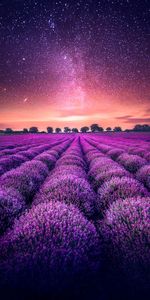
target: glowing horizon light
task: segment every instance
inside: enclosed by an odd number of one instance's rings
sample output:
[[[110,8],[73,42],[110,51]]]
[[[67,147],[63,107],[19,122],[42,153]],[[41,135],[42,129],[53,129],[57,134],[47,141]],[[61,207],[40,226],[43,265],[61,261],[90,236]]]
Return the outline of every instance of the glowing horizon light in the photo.
[[[88,117],[86,116],[78,116],[74,115],[74,116],[61,117],[57,117],[53,119],[60,122],[68,121],[71,122],[72,121],[76,121],[87,120]]]

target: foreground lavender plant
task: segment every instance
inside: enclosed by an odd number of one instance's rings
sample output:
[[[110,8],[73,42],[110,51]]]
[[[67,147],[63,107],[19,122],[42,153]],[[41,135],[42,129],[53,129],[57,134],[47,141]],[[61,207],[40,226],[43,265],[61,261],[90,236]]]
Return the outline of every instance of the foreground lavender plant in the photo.
[[[1,261],[0,266],[2,271],[1,273],[2,285],[6,288],[22,290],[28,293],[32,292],[39,295],[41,293],[43,295],[48,292],[50,296],[57,293],[71,283],[76,285],[76,280],[79,284],[83,279],[83,284],[88,274],[91,275],[99,268],[100,261],[99,256],[100,251],[99,240],[94,226],[84,218],[82,214],[73,206],[58,202],[54,203],[50,202],[37,205],[33,207],[16,221],[13,228],[1,240],[1,244],[0,248],[1,254]]]
[[[150,197],[144,198],[137,196],[138,197],[128,198],[124,200],[121,199],[113,203],[110,207],[106,212],[103,222],[99,222],[98,228],[101,235],[102,236],[104,251],[108,261],[111,266],[112,270],[116,270],[119,277],[120,275],[120,271],[125,275],[131,286],[138,284],[140,284],[140,288],[147,289],[149,285],[150,273],[150,246],[149,248],[150,240]]]

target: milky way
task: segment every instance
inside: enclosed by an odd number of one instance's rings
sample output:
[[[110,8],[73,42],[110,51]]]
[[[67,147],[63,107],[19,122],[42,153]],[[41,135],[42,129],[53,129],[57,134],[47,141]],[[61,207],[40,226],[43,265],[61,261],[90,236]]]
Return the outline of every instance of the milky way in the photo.
[[[138,122],[150,122],[150,62],[149,58],[150,48],[150,5],[148,0],[139,1],[125,0],[115,1],[103,0],[99,1],[93,0],[66,1],[10,0],[0,0],[0,106],[2,114],[1,123],[2,128],[10,124],[16,128],[35,122],[42,128],[49,123],[62,126],[68,122],[73,121],[73,125],[78,126],[96,121],[105,126],[119,124],[129,127]]]

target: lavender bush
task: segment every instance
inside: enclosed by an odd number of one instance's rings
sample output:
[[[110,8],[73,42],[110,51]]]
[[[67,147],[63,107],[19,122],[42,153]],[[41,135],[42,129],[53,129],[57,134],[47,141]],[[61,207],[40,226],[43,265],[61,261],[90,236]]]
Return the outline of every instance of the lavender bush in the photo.
[[[147,152],[146,149],[140,148],[137,149],[137,147],[132,149],[129,151],[129,153],[143,157],[145,156]]]
[[[91,168],[91,164],[90,164],[89,168],[90,167],[88,174],[89,180],[91,181],[99,174],[113,167],[114,167],[115,164],[111,159],[107,158],[101,158],[103,159],[98,159],[98,161],[96,161],[94,159],[94,166],[93,164]]]
[[[116,149],[112,149],[107,152],[108,157],[109,156],[114,160],[116,160],[118,157],[119,156],[124,153],[124,150],[115,148]]]
[[[147,152],[147,153],[144,157],[149,163],[150,161],[150,152]]]
[[[51,177],[53,178],[54,177],[58,178],[59,176],[68,175],[74,175],[79,178],[85,178],[86,176],[85,170],[81,167],[74,164],[72,165],[65,165],[65,167],[61,164],[62,165],[57,165],[51,173]]]
[[[56,159],[53,155],[45,153],[43,153],[41,154],[37,156],[36,156],[34,160],[37,160],[42,162],[45,163],[49,170],[52,169],[55,164],[56,160]]]
[[[139,170],[136,175],[138,180],[140,180],[150,191],[150,165],[146,165],[141,168]]]
[[[119,269],[123,272],[129,281],[132,287],[134,280],[136,284],[143,285],[143,288],[148,288],[150,276],[150,250],[149,246],[150,240],[150,198],[142,198],[138,196],[134,196],[133,198],[128,198],[123,201],[121,199],[114,202],[106,212],[103,222],[100,222],[98,227],[103,241],[104,250],[113,270]],[[121,275],[118,271],[118,277]]]
[[[37,190],[38,192],[39,187],[42,183],[48,174],[48,170],[45,164],[39,161],[31,161],[33,162],[28,162],[24,163],[21,167],[19,167],[16,169],[8,172],[1,177],[0,182],[1,186],[5,187],[6,188],[12,188],[19,191],[21,195],[25,198],[27,202],[30,201],[30,197],[31,199]]]
[[[127,177],[123,177],[121,178],[117,177],[113,177],[111,180],[107,181],[98,189],[97,198],[97,205],[98,209],[101,214],[106,213],[106,211],[112,203],[120,199],[124,200],[128,197],[144,196],[148,196],[149,194],[142,184],[135,179]]]
[[[82,168],[86,168],[86,164],[85,163],[81,157],[78,157],[74,155],[66,155],[64,156],[57,161],[56,166],[59,165],[60,167],[61,163],[63,165],[74,165],[78,166]]]
[[[1,278],[4,283],[5,287],[15,289],[21,289],[30,295],[31,291],[34,295],[41,294],[43,296],[48,292],[50,297],[54,294],[56,295],[60,289],[62,294],[62,290],[71,283],[76,287],[77,281],[81,284],[82,279],[84,285],[87,275],[92,275],[99,267],[99,255],[100,251],[99,240],[94,225],[87,221],[79,211],[73,206],[58,202],[54,203],[50,202],[41,204],[33,207],[16,221],[12,230],[9,231],[1,241],[0,251],[1,251],[1,264],[2,269]]]
[[[109,169],[107,168],[98,174],[93,178],[92,185],[95,190],[96,190],[105,182],[109,180],[113,177],[117,177],[121,178],[126,176],[131,177],[129,173],[125,170],[119,166],[113,166]]]
[[[91,152],[87,153],[85,157],[86,157],[87,163],[89,163],[93,160],[99,158],[104,157],[104,154],[97,151],[98,150],[92,150],[94,151],[89,151]]]
[[[76,176],[72,175],[66,176],[68,175],[63,175],[65,176],[60,176],[53,179],[52,178],[48,181],[46,183],[43,187],[39,194],[37,196],[34,202],[36,204],[43,202],[55,201],[59,201],[64,202],[68,204],[73,204],[86,214],[87,217],[92,217],[93,214],[94,216],[95,210],[95,204],[96,198],[95,194],[90,186],[90,184],[83,178],[77,178]]]
[[[124,153],[125,154],[121,154],[118,158],[117,161],[121,164],[129,171],[133,173],[136,173],[140,167],[141,167],[146,164],[146,160],[145,159],[140,157],[137,155],[131,155]]]
[[[23,157],[15,155],[11,156],[13,157],[4,157],[0,159],[0,175],[1,175],[10,170],[14,168],[16,168],[20,165],[25,161],[23,158]]]
[[[3,234],[6,229],[11,226],[15,218],[25,207],[25,202],[21,195],[20,196],[19,192],[10,188],[8,188],[6,189],[1,187],[0,190],[0,235]]]

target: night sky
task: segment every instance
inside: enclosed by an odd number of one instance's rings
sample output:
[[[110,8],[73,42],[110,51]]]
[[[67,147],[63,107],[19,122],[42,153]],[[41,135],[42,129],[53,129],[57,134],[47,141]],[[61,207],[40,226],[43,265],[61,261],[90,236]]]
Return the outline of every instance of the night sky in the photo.
[[[0,0],[0,125],[0,129],[8,127],[19,129],[35,125],[42,129],[47,126],[62,127],[66,126],[75,127],[97,123],[105,127],[120,125],[124,128],[131,128],[137,123],[150,123],[150,0],[102,0],[98,1],[94,0],[55,1],[23,0]]]

